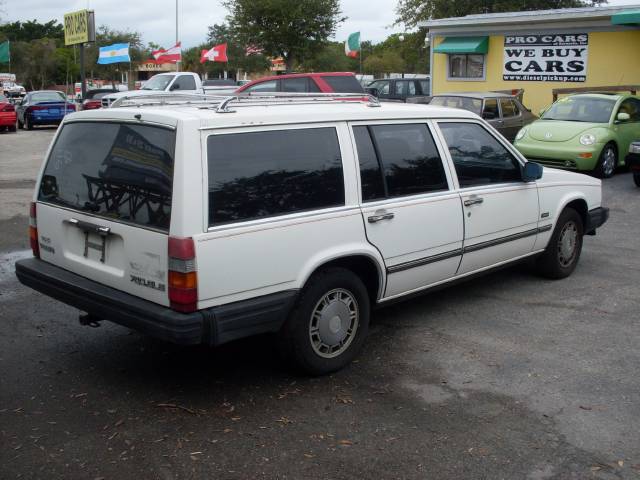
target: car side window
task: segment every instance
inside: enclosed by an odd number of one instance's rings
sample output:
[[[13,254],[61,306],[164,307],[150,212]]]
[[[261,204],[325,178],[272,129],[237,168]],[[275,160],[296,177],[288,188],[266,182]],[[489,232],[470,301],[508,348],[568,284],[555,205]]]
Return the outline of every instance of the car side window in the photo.
[[[407,82],[401,81],[396,81],[394,85],[394,95],[398,96],[402,96],[405,95]]]
[[[176,80],[174,85],[176,90],[196,90],[196,85],[195,80],[192,76],[188,75],[180,75]]]
[[[484,107],[483,111],[482,118],[489,120],[499,118],[499,112],[497,99],[493,98],[494,99],[486,99],[484,103]]]
[[[522,178],[520,164],[508,150],[492,135],[481,125],[473,123],[465,123],[443,122],[438,124],[444,137],[454,164],[459,183],[461,188],[500,183],[519,182]]]
[[[278,85],[279,81],[277,80],[268,81],[262,82],[247,88],[245,91],[248,92],[273,92],[278,91]]]
[[[370,85],[370,87],[379,89],[378,90],[380,95],[387,95],[389,94],[390,86],[390,82],[386,81],[379,81],[381,82],[376,82]]]
[[[303,77],[304,78],[291,78],[282,80],[282,91],[287,92],[299,92],[306,93],[308,88],[308,79]]]
[[[517,116],[519,112],[515,104],[511,99],[504,98],[500,100],[500,104],[502,112],[502,116],[505,118]]]
[[[407,95],[411,96],[415,96],[416,94],[416,85],[414,81],[406,82],[408,83],[407,87],[408,85]]]
[[[443,164],[432,136],[426,124],[392,124],[388,125],[355,126],[354,131],[360,165],[363,201],[381,199],[383,195],[388,198],[405,196],[437,191],[447,190],[448,186]]]
[[[209,225],[212,226],[345,205],[345,197],[342,161],[336,129],[328,127],[212,135],[207,140],[209,204]]]
[[[629,114],[630,118],[629,122],[640,122],[640,100],[629,98],[622,102],[619,108],[618,113],[625,113]]]
[[[321,90],[318,86],[313,78],[309,78],[308,81],[308,86],[309,90],[308,91],[313,93],[320,92],[321,92]]]
[[[421,88],[422,92],[422,95],[429,95],[430,89],[430,81],[428,80],[421,80],[420,83]]]

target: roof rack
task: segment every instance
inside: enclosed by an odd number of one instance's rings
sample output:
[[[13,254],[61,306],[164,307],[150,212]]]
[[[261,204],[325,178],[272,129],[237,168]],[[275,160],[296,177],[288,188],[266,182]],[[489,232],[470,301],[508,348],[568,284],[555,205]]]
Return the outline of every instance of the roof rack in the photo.
[[[328,103],[352,103],[359,100],[366,103],[368,107],[379,107],[380,103],[376,97],[366,93],[316,93],[310,94],[304,93],[273,92],[257,94],[252,93],[227,96],[204,94],[193,94],[159,93],[147,95],[134,95],[121,97],[113,102],[109,108],[175,105],[182,106],[190,105],[205,109],[212,109],[217,113],[232,113],[236,111],[230,107],[259,106],[274,106]]]

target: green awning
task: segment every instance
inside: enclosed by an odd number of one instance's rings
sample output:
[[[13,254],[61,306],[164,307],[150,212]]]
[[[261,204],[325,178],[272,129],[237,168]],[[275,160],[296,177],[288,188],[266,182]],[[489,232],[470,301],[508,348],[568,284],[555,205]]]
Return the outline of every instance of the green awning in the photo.
[[[488,52],[489,40],[489,36],[484,36],[480,37],[447,37],[432,50],[436,53],[453,54],[485,54]]]
[[[615,14],[611,16],[611,23],[614,25],[640,25],[640,10],[630,10]]]

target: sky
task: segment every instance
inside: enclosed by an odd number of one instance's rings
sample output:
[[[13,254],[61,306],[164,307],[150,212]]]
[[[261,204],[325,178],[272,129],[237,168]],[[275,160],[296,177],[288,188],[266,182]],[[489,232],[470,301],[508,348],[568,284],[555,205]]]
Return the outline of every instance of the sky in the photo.
[[[107,25],[112,29],[138,31],[142,33],[144,43],[154,42],[166,48],[175,44],[175,0],[0,0],[0,7],[3,11],[0,18],[6,21],[23,21],[35,19],[40,22],[46,22],[54,18],[61,22],[64,13],[87,8],[95,10],[96,26]],[[335,38],[340,41],[345,40],[350,33],[361,31],[361,40],[381,41],[391,34],[402,32],[402,26],[393,26],[397,0],[341,0],[342,13],[349,18],[338,27]],[[227,13],[219,0],[179,0],[179,35],[184,49],[201,44],[206,38],[208,26],[217,23],[222,23]],[[609,5],[640,4],[640,0],[609,0]]]

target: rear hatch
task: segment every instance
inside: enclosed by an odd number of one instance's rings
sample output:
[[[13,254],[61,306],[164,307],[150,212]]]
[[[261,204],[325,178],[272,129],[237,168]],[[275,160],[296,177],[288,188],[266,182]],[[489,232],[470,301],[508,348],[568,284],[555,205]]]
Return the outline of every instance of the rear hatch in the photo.
[[[175,129],[129,123],[85,121],[65,123],[59,134],[47,160],[38,190],[37,217],[38,240],[41,259],[92,280],[162,305],[169,305],[167,290],[167,250],[172,198],[175,140]]]

